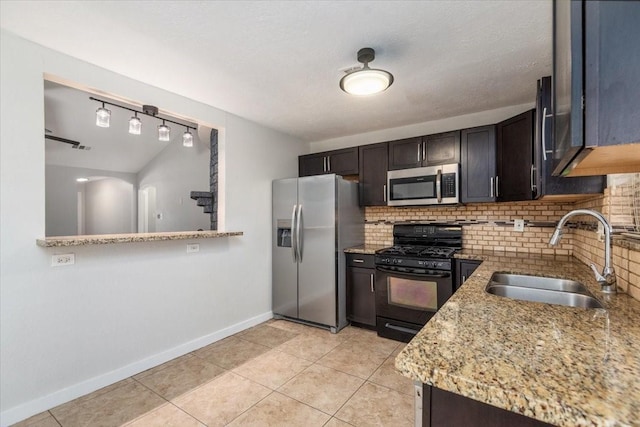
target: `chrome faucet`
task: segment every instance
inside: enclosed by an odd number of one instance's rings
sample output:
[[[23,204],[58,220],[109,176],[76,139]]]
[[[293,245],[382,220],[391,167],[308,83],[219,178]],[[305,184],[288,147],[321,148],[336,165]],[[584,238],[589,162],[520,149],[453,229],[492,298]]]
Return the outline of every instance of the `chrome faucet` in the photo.
[[[585,209],[578,209],[569,212],[561,218],[549,242],[550,245],[554,246],[558,244],[562,235],[562,229],[567,219],[575,215],[589,215],[594,217],[600,221],[603,225],[605,237],[605,264],[601,275],[594,264],[589,265],[594,273],[596,279],[601,286],[601,292],[606,293],[613,294],[617,292],[617,281],[615,273],[611,260],[611,249],[610,242],[612,230],[611,226],[603,215],[596,211]]]

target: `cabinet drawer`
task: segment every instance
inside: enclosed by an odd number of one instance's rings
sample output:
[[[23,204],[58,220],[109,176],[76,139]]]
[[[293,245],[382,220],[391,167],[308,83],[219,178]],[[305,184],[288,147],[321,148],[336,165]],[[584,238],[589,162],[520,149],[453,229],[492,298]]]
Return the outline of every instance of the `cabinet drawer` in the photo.
[[[351,267],[370,268],[372,269],[375,268],[374,261],[374,255],[366,254],[350,254],[348,253],[346,257],[347,262],[347,266]]]

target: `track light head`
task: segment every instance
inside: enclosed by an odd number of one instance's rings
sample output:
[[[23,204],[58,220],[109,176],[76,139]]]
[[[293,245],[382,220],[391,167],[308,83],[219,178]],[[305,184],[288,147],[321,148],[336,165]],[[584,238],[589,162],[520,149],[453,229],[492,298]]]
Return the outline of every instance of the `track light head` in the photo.
[[[141,128],[142,124],[141,120],[137,117],[137,112],[135,112],[133,117],[129,120],[129,132],[130,134],[139,135],[141,134]]]
[[[191,133],[189,128],[187,128],[187,129],[183,135],[183,146],[186,147],[193,147],[193,134]]]
[[[166,142],[170,141],[170,127],[165,124],[165,120],[164,119],[162,124],[158,126],[158,140],[161,141]]]
[[[100,127],[108,128],[110,125],[110,121],[111,111],[105,108],[105,104],[103,103],[102,102],[102,106],[97,109],[96,112],[96,125]]]

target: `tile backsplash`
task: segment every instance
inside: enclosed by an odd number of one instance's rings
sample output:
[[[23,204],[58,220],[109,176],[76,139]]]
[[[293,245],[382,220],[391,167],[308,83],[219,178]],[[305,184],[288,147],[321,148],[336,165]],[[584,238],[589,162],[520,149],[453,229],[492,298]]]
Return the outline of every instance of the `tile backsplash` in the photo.
[[[549,246],[548,242],[555,226],[562,216],[571,210],[582,208],[598,210],[608,216],[609,202],[609,194],[606,190],[604,195],[596,196],[576,202],[540,201],[472,204],[456,206],[395,208],[396,207],[366,207],[365,212],[365,244],[390,246],[393,242],[392,232],[394,223],[411,221],[434,222],[455,222],[463,225],[463,248],[473,250],[493,250],[541,254],[572,255],[587,264],[595,263],[600,270],[604,263],[604,247],[597,234],[597,224],[594,218],[587,216],[571,218],[570,222],[572,226],[565,229],[561,243],[555,247]],[[614,266],[618,277],[618,284],[621,289],[640,301],[640,244],[619,245],[615,244],[612,249]],[[525,225],[523,232],[514,231],[513,223],[515,219],[524,219]]]

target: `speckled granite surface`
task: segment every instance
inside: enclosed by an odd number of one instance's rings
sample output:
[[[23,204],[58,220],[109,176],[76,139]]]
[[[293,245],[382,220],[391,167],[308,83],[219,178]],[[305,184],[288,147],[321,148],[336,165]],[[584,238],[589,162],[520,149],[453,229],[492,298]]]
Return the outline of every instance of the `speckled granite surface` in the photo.
[[[43,247],[60,247],[89,245],[104,244],[123,243],[144,242],[174,240],[213,238],[233,236],[242,236],[243,232],[196,231],[195,231],[187,232],[142,233],[120,234],[93,235],[75,236],[63,236],[49,237],[42,239],[37,239],[36,244]]]
[[[376,251],[382,249],[386,247],[388,247],[388,245],[369,245],[365,244],[365,245],[358,246],[350,248],[345,249],[344,251],[345,253],[366,254],[375,254]]]
[[[607,298],[601,293],[588,267],[574,258],[508,253],[475,253],[464,251],[457,257],[485,260],[476,271],[396,358],[396,366],[405,377],[556,425],[640,426],[640,303],[623,293]],[[568,278],[584,283],[596,297],[606,304],[607,309],[583,309],[514,300],[487,294],[484,289],[494,271],[509,272]]]

